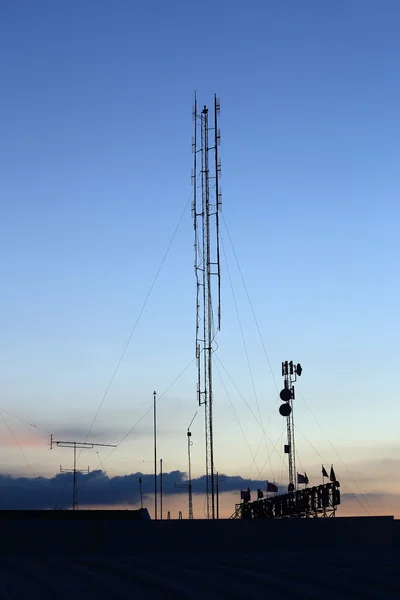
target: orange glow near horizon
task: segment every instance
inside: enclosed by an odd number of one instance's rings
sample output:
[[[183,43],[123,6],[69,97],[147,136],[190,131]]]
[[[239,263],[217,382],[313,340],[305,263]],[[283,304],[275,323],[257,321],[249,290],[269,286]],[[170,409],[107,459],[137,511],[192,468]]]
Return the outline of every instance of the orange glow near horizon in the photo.
[[[336,517],[359,516],[393,516],[397,519],[400,518],[399,499],[396,495],[380,499],[368,499],[368,504],[363,496],[358,497],[359,502],[355,499],[350,499],[346,497],[338,508]],[[171,519],[177,519],[181,510],[183,519],[188,519],[188,499],[182,494],[176,494],[163,497],[163,519],[166,519],[169,511]],[[235,492],[225,492],[220,494],[219,509],[220,507],[220,518],[225,519],[229,518],[235,511],[235,504],[239,502],[239,493]],[[193,501],[194,519],[205,519],[205,495],[193,494]],[[82,505],[81,508],[94,509],[118,509],[122,510],[131,509],[140,509],[140,502],[135,504],[101,505]],[[143,499],[143,505],[149,512],[152,519],[154,518],[154,501],[153,496],[147,495]],[[159,499],[158,501],[158,511],[159,509]]]

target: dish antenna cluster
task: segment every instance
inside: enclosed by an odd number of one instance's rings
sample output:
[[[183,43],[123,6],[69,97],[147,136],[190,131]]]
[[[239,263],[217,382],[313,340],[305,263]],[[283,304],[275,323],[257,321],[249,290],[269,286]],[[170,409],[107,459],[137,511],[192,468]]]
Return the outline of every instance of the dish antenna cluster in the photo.
[[[302,368],[300,363],[294,365],[293,361],[282,362],[282,375],[284,378],[284,387],[280,393],[280,398],[283,402],[279,408],[280,414],[287,419],[287,444],[285,444],[284,449],[289,458],[288,466],[289,472],[289,480],[288,491],[293,492],[296,488],[297,481],[296,480],[295,455],[294,430],[293,407],[293,401],[295,398],[295,393],[293,384],[302,373]]]

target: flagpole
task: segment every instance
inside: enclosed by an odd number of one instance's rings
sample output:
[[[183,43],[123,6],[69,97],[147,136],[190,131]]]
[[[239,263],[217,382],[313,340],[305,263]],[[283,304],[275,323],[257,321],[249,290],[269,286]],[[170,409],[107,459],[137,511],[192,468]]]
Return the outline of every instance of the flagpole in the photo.
[[[324,467],[324,465],[322,465],[322,471],[323,485],[325,485],[325,478],[329,478],[329,477]]]
[[[156,391],[154,391],[153,396],[153,427],[154,431],[153,435],[154,439],[154,519],[157,520],[157,437],[156,414]]]

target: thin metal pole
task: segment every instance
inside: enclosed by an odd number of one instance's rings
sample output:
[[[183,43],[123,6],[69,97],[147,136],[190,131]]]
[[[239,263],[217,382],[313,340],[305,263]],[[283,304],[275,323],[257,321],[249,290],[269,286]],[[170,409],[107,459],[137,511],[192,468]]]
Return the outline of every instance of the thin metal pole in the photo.
[[[216,498],[217,502],[216,505],[217,519],[219,519],[219,474],[217,471],[216,478]]]
[[[164,519],[163,518],[162,504],[163,502],[163,459],[160,459],[160,520]]]
[[[188,443],[188,456],[189,474],[188,472],[189,478],[188,488],[189,500],[189,519],[193,519],[193,513],[192,492],[192,487],[191,466],[191,452],[190,448],[192,444],[191,439],[191,433],[188,429],[187,435]]]
[[[157,447],[156,424],[157,426],[156,419],[156,393],[154,390],[153,397],[153,402],[154,424],[154,504],[155,520],[157,520]]]
[[[143,504],[142,487],[142,479],[140,476],[139,480],[140,492],[141,508],[142,510],[143,508]]]
[[[192,484],[191,461],[191,447],[192,445],[190,428],[197,414],[197,410],[187,430],[188,450],[188,469],[189,481],[188,485],[189,499],[189,518],[191,521],[194,517],[193,513],[192,490]]]
[[[73,510],[77,510],[77,499],[76,470],[76,442],[74,442],[74,459],[73,480]]]
[[[295,463],[295,450],[294,429],[294,425],[293,404],[291,399],[289,402],[289,404],[291,411],[287,418],[287,432],[289,451],[289,484],[294,492],[297,488],[297,473]],[[291,383],[289,379],[289,384],[291,390]]]

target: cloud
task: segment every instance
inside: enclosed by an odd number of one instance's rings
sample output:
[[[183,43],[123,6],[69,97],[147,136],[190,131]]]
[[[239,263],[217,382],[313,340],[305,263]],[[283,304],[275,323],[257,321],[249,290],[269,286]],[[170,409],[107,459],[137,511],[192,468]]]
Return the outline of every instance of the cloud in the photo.
[[[109,478],[103,471],[99,470],[86,475],[78,474],[78,497],[80,508],[111,508],[138,507],[140,503],[139,477],[141,477],[144,502],[152,511],[152,499],[154,487],[154,475],[139,473]],[[72,473],[60,473],[53,477],[45,478],[14,477],[9,475],[0,475],[0,509],[41,509],[70,508],[72,498]],[[352,494],[342,491],[341,504],[338,509],[338,516],[393,515],[399,518],[400,495],[383,491],[379,493]],[[257,488],[265,489],[265,481],[243,479],[242,477],[225,475],[219,486],[220,492],[220,511],[222,518],[232,515],[235,503],[239,501],[239,491],[250,486],[254,499]],[[187,474],[178,470],[163,474],[164,510],[173,509],[187,511]],[[197,518],[203,518],[204,508],[205,476],[192,479],[193,492]],[[284,493],[286,485],[280,485],[280,491]]]
[[[67,507],[71,504],[72,486],[72,473],[61,473],[51,478],[41,477],[37,478],[15,477],[8,475],[0,475],[0,509],[51,509],[57,507]],[[80,506],[114,506],[124,504],[137,504],[140,498],[139,476],[142,480],[142,490],[144,496],[153,494],[154,486],[154,476],[150,474],[137,473],[109,478],[103,471],[99,470],[86,475],[78,473],[78,493]],[[265,481],[253,480],[246,480],[239,476],[225,476],[221,477],[220,493],[236,491],[249,487],[254,491],[258,488],[265,489]],[[163,496],[174,495],[187,489],[187,474],[178,470],[163,474]],[[203,494],[205,490],[205,476],[192,479],[192,489],[194,494]]]

